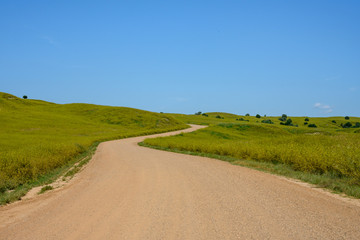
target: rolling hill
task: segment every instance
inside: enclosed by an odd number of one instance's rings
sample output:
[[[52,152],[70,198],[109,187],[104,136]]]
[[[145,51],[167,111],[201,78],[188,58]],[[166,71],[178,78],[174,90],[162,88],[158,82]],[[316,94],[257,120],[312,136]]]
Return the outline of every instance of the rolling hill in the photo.
[[[72,161],[76,157],[87,152],[91,147],[102,141],[163,132],[186,128],[186,125],[170,116],[131,108],[103,106],[88,104],[59,104],[38,100],[22,99],[7,93],[0,93],[0,195],[8,193],[40,179],[44,176],[53,172]]]

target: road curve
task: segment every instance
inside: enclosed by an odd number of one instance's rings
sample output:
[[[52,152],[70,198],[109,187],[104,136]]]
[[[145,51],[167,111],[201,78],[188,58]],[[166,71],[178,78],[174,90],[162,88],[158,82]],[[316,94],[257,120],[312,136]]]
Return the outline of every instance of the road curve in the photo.
[[[360,207],[350,201],[346,201],[318,190],[269,174],[229,164],[218,160],[155,150],[137,146],[146,136],[126,139],[106,142],[100,144],[93,158],[83,171],[78,174],[74,180],[64,187],[32,199],[0,207],[0,239],[117,239],[280,239],[360,239]],[[200,126],[192,126],[188,131],[198,129]],[[169,135],[174,133],[166,133],[160,135]]]

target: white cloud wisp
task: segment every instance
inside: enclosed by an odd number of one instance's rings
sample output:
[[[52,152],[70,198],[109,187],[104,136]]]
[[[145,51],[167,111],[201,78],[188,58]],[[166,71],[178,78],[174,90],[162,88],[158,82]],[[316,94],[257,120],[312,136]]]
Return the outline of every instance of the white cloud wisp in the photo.
[[[316,108],[322,110],[322,112],[327,113],[331,113],[333,110],[331,106],[325,104],[319,103],[315,103],[314,106]]]

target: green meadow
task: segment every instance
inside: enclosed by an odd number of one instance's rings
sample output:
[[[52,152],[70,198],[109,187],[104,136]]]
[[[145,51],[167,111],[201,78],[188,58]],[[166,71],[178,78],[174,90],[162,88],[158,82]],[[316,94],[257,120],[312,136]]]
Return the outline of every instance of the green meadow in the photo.
[[[103,106],[88,104],[57,104],[40,100],[22,99],[6,93],[0,93],[0,205],[20,198],[32,187],[49,183],[66,172],[76,163],[86,164],[98,143],[103,141],[170,131],[186,128],[189,123],[210,126],[199,131],[168,137],[147,139],[142,145],[160,149],[218,158],[233,163],[299,179],[349,195],[360,198],[360,118],[350,117],[313,118],[309,117],[285,117],[244,116],[217,112],[192,115],[155,113],[131,108]]]
[[[202,115],[167,114],[184,122],[189,123],[209,125],[209,127],[195,132],[182,134],[174,136],[150,139],[146,139],[142,145],[167,150],[187,153],[218,158],[230,162],[296,178],[341,192],[360,198],[360,130],[359,126],[360,118],[351,117],[347,120],[343,117],[319,118],[295,117],[288,117],[280,120],[281,117],[267,117],[241,116],[224,113],[207,113]]]
[[[24,187],[43,178],[71,163],[78,157],[85,154],[98,143],[103,141],[141,135],[144,135],[186,128],[187,126],[172,116],[124,107],[115,107],[86,104],[57,104],[38,100],[22,99],[6,93],[0,93],[0,204],[11,200],[8,195],[21,188],[23,193],[15,195],[20,198],[29,187]]]

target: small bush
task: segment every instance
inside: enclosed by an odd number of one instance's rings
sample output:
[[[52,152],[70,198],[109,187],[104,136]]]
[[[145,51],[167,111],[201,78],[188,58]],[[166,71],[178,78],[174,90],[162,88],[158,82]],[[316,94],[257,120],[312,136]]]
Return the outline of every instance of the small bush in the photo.
[[[341,124],[341,127],[346,128],[351,128],[352,126],[353,125],[349,122],[344,123],[346,124]]]
[[[290,118],[285,121],[287,122],[280,122],[280,125],[293,126],[298,127],[298,125],[294,125],[292,122],[292,118],[291,120]]]
[[[273,122],[269,119],[265,119],[267,120],[263,120],[260,122],[270,124],[274,124],[274,122]]]
[[[220,119],[224,119],[224,117],[222,117],[219,115],[217,115],[216,118]]]
[[[24,94],[23,99],[27,99],[28,98],[26,94],[25,96]]]
[[[292,118],[291,120],[290,118],[286,120],[285,125],[292,125]]]
[[[208,114],[204,113],[203,112],[202,116],[208,117]]]
[[[349,116],[345,116],[345,120],[349,120],[351,118]]]
[[[278,119],[281,121],[286,121],[287,119],[287,115],[286,114],[282,114],[282,116]],[[284,124],[283,123],[283,125],[284,125]]]
[[[256,114],[256,118],[260,118],[262,117],[258,114]]]
[[[354,126],[354,128],[360,128],[360,122],[356,122]]]
[[[308,122],[304,122],[304,125],[308,125]]]
[[[200,111],[198,112],[196,112],[195,115],[201,115],[202,112]]]
[[[244,116],[250,116],[250,114],[248,113]]]
[[[239,118],[235,120],[240,121],[248,121],[250,120],[246,120],[243,118]]]
[[[315,124],[309,124],[308,127],[315,128],[317,128],[317,125]]]
[[[308,116],[307,118],[306,116],[305,121],[308,122],[309,120]]]
[[[335,124],[336,124],[336,121],[334,120],[330,121]]]

